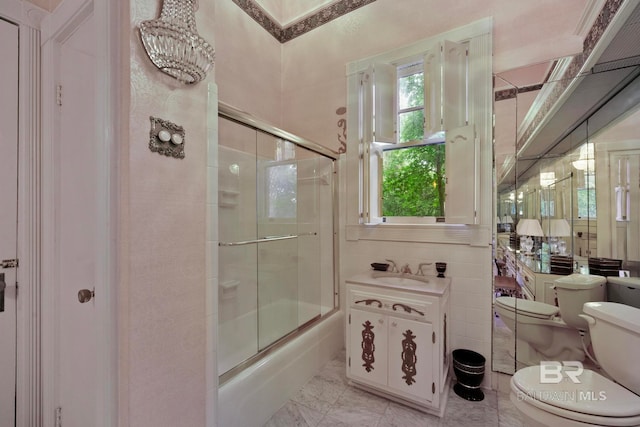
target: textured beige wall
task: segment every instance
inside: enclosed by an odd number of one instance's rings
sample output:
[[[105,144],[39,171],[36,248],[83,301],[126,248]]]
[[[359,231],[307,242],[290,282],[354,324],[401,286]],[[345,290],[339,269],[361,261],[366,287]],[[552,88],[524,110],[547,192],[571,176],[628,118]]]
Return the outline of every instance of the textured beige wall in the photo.
[[[515,2],[507,0],[490,0],[479,2],[460,0],[448,1],[445,6],[434,0],[403,0],[400,6],[397,0],[378,0],[283,44],[282,78],[283,82],[283,125],[287,130],[316,141],[335,149],[339,149],[336,109],[346,105],[346,64],[430,37],[490,16],[494,18],[494,71],[500,71],[578,52],[582,46],[582,40],[574,34],[584,5],[584,0],[566,0],[561,4],[553,0],[530,2]]]
[[[130,1],[129,33],[130,61],[123,77],[123,87],[130,89],[128,108],[128,142],[121,145],[121,259],[121,285],[119,289],[121,353],[120,398],[121,426],[205,426],[205,404],[206,339],[205,270],[207,144],[207,82],[214,82],[214,72],[210,73],[207,81],[187,87],[156,69],[144,52],[137,28],[140,21],[158,18],[161,2],[156,0]],[[159,117],[185,127],[185,159],[177,159],[151,152],[148,147],[150,116]],[[200,2],[200,8],[196,15],[199,34],[214,44],[213,29],[214,9],[213,2]]]
[[[216,43],[216,80],[218,87],[220,100],[235,107],[248,112],[276,126],[282,126],[281,105],[282,101],[281,44],[249,16],[231,0],[216,0],[216,13],[217,17],[215,25]]]

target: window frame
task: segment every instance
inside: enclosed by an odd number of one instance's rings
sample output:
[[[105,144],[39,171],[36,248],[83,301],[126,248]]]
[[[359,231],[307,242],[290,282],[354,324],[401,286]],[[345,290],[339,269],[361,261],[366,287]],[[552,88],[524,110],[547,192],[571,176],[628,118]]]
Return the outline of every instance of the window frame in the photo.
[[[443,115],[445,108],[445,99],[452,99],[451,95],[445,93],[445,87],[452,87],[446,83],[447,51],[454,47],[464,50],[465,54],[463,62],[463,77],[457,79],[458,91],[454,91],[454,98],[461,102],[457,109],[448,108],[449,111],[457,110],[451,116],[467,125],[469,118],[469,63],[468,58],[469,40],[454,42],[440,40],[418,55],[400,59],[389,63],[372,63],[368,70],[361,75],[361,91],[366,93],[360,95],[361,109],[366,112],[369,107],[367,101],[371,103],[373,110],[373,134],[367,140],[367,132],[360,132],[364,136],[363,163],[367,163],[364,158],[369,157],[369,162],[362,168],[365,176],[362,182],[362,204],[370,208],[364,212],[364,222],[371,224],[385,223],[390,224],[429,224],[446,222],[446,204],[444,216],[383,216],[383,167],[382,156],[378,154],[382,143],[396,146],[423,145],[443,141],[448,152],[445,129],[447,118]],[[377,95],[376,67],[394,67],[395,73],[393,82],[394,110],[393,130],[380,129],[376,120],[381,120],[376,115],[382,108],[378,106],[385,103]],[[421,107],[400,108],[400,79],[421,72],[423,76],[423,101]],[[423,111],[423,140],[400,142],[400,115],[406,111]],[[394,140],[377,139],[378,134],[394,135]],[[459,64],[453,63],[452,71],[460,73]],[[367,94],[366,84],[372,85],[371,94]],[[361,124],[367,125],[366,117],[361,119]],[[389,92],[387,87],[379,92]],[[445,175],[445,188],[448,179]],[[445,172],[447,167],[445,153]],[[448,191],[444,188],[445,198]]]
[[[491,238],[487,235],[494,217],[492,200],[494,191],[492,177],[492,121],[493,103],[492,62],[493,18],[487,17],[457,28],[412,43],[361,59],[346,63],[347,85],[347,125],[350,130],[347,135],[347,149],[345,162],[346,198],[346,241],[367,240],[422,242],[439,242],[457,244],[485,245]],[[370,156],[369,145],[364,143],[371,134],[371,124],[358,108],[363,98],[361,74],[373,63],[397,64],[403,61],[426,59],[428,53],[434,54],[433,48],[444,39],[469,43],[469,83],[472,87],[469,96],[468,118],[475,125],[477,165],[477,181],[469,191],[473,193],[470,198],[477,206],[476,225],[462,222],[454,223],[418,223],[392,224],[372,221],[367,212],[368,194],[363,172],[368,162],[362,161]]]

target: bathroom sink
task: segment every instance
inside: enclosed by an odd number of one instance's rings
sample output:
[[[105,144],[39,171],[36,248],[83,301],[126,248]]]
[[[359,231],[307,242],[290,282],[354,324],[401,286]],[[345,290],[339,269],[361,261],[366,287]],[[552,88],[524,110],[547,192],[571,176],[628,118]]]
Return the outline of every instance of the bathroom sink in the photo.
[[[425,284],[429,283],[429,281],[426,277],[422,276],[404,275],[400,275],[392,273],[375,273],[371,276],[391,285],[402,286],[421,286]]]

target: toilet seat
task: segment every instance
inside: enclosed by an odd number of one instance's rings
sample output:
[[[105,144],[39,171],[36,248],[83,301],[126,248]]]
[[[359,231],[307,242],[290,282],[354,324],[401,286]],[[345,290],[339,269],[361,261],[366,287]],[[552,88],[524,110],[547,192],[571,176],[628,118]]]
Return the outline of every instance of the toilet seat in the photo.
[[[515,313],[517,310],[517,314],[540,319],[550,319],[559,314],[559,308],[545,303],[511,297],[498,297],[495,301],[496,304],[506,310]]]
[[[585,369],[579,377],[580,384],[574,384],[566,375],[563,367],[563,380],[558,384],[540,383],[540,366],[531,366],[517,371],[511,379],[511,388],[519,400],[523,401],[547,413],[575,421],[600,425],[615,426],[631,426],[640,425],[640,397],[623,387],[595,372]]]

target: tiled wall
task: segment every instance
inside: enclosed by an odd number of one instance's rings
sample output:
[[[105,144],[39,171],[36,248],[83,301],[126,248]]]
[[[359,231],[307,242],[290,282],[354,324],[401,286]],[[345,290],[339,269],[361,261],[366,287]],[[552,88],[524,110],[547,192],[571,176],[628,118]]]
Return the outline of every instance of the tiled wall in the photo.
[[[379,242],[362,240],[355,242],[345,242],[343,249],[342,277],[345,281],[351,276],[370,269],[370,262],[385,262],[385,259],[392,259],[400,266],[408,263],[414,273],[419,263],[430,262],[435,264],[425,267],[426,275],[436,275],[435,262],[443,261],[447,263],[446,277],[451,277],[451,348],[467,348],[483,354],[487,359],[487,369],[490,369],[492,316],[491,307],[492,302],[491,291],[491,253],[489,248],[476,248],[464,245],[455,245],[397,242]]]

